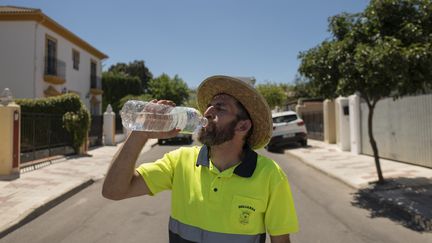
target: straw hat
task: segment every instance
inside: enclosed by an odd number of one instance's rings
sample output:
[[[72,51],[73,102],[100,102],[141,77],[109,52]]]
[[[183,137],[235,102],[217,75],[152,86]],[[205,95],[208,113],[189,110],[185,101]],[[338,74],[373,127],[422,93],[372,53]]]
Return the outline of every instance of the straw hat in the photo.
[[[252,85],[252,84],[243,78],[238,78],[227,76],[218,75],[207,78],[203,81],[198,88],[197,93],[197,98],[198,108],[201,113],[205,112],[209,104],[215,95],[223,93],[227,94],[235,98],[243,105],[250,115],[253,125],[253,130],[251,135],[248,140],[248,143],[252,149],[257,149],[265,146],[270,140],[272,133],[272,118],[270,109],[265,99]]]

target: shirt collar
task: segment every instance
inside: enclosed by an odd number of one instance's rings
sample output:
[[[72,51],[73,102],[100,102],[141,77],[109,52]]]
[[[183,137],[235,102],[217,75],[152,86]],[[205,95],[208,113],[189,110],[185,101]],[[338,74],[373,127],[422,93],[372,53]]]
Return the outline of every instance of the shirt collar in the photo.
[[[257,153],[251,149],[247,144],[244,148],[244,154],[245,154],[244,158],[238,166],[234,169],[234,173],[239,176],[247,178],[252,176],[257,164]],[[205,145],[203,145],[200,150],[198,156],[196,164],[196,166],[204,166],[209,167],[210,162],[209,159],[209,149],[210,148]]]

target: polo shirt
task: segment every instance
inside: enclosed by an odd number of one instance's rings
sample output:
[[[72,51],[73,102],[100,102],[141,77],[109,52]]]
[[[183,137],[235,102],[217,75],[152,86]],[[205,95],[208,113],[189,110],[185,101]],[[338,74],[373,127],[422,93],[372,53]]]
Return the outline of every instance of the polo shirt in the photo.
[[[279,235],[298,232],[298,223],[289,183],[283,170],[272,160],[261,155],[246,146],[244,159],[236,165],[221,172],[215,167],[209,157],[209,147],[205,146],[183,147],[165,154],[162,158],[152,163],[145,163],[136,168],[137,172],[141,175],[153,195],[165,190],[172,190],[171,213],[169,225],[170,237],[170,242],[264,242],[266,231],[271,235]]]

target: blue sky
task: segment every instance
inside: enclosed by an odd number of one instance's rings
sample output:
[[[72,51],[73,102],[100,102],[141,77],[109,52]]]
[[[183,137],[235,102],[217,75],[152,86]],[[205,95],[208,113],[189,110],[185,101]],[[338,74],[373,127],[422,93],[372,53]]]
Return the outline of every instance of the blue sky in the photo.
[[[39,8],[47,15],[110,57],[104,61],[104,70],[118,62],[130,62],[134,60],[143,60],[154,76],[166,73],[171,76],[177,74],[192,88],[197,87],[204,78],[217,74],[255,77],[258,83],[270,81],[280,83],[293,83],[299,64],[297,57],[299,53],[315,46],[330,36],[328,32],[328,17],[344,12],[361,12],[369,4],[367,0],[158,0],[126,0],[122,1],[106,0],[76,0],[72,1],[60,0],[18,0],[12,1],[0,0],[0,5],[9,5]]]

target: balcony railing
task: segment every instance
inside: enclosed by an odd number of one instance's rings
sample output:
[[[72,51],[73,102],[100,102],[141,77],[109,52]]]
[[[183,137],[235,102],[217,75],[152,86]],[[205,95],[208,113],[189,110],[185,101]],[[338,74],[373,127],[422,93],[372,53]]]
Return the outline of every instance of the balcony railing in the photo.
[[[101,77],[94,75],[90,75],[90,87],[91,89],[95,89],[102,90],[102,88]]]
[[[44,75],[49,76],[53,76],[58,77],[64,80],[65,80],[66,74],[66,66],[65,62],[58,59],[54,57],[46,57],[45,60],[45,66]]]

